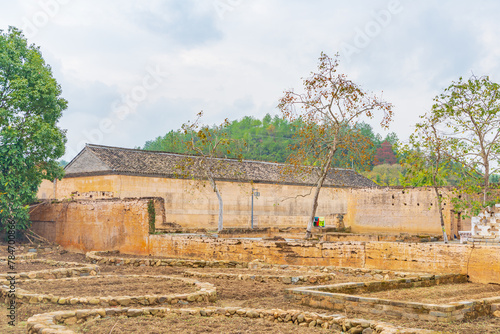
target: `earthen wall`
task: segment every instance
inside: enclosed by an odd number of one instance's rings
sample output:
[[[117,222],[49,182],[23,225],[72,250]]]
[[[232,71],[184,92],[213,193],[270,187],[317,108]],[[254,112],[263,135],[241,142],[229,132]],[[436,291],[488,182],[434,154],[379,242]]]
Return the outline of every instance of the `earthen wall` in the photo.
[[[500,283],[500,247],[452,244],[377,242],[321,242],[301,241],[289,242],[285,241],[230,239],[149,234],[148,225],[147,203],[151,199],[128,199],[124,200],[95,200],[63,202],[43,205],[33,212],[33,230],[68,249],[79,251],[102,250],[118,250],[124,253],[143,255],[198,259],[208,259],[250,262],[256,258],[270,263],[282,264],[320,266],[331,266],[425,272],[434,273],[454,273],[469,274],[471,281],[485,283]]]
[[[32,229],[39,234],[69,250],[82,251],[117,249],[123,252],[140,253],[148,253],[148,224],[149,218],[147,208],[148,199],[116,199],[114,200],[91,200],[65,201],[57,203],[47,203],[39,206],[31,213]]]
[[[208,185],[190,180],[122,175],[102,175],[82,177],[66,178],[54,184],[45,180],[38,193],[40,199],[85,199],[163,197],[165,219],[155,225],[158,230],[173,227],[188,229],[216,229],[218,220],[218,202],[215,194]],[[325,187],[321,191],[316,216],[325,217],[327,227],[343,225],[355,233],[419,234],[440,235],[441,231],[439,216],[433,193],[430,189],[414,189],[370,188],[366,189],[332,188]],[[291,227],[305,227],[308,220],[312,199],[311,188],[305,186],[256,183],[219,182],[218,183],[224,202],[224,226],[230,228],[249,228],[251,224],[251,199],[252,187],[258,189],[260,196],[254,199],[254,226],[259,228],[270,227],[284,228]],[[445,224],[448,234],[455,235],[455,228],[451,222],[451,211],[445,207]]]

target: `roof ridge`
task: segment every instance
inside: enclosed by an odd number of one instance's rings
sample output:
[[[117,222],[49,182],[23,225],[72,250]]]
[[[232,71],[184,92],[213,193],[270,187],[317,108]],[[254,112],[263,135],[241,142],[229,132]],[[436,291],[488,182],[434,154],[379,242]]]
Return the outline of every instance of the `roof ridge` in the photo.
[[[91,144],[87,144],[83,150],[67,165],[67,174],[98,173],[105,170],[115,173],[127,173],[147,175],[174,175],[177,168],[186,158],[203,159],[203,156],[198,155],[146,150],[136,148],[132,149],[128,148]],[[220,163],[226,167],[216,172],[216,178],[227,179],[232,179],[229,174],[234,171],[241,180],[248,180],[256,182],[282,182],[306,184],[314,184],[320,168],[316,166],[295,166],[290,164],[253,160],[244,160],[240,163],[237,158],[213,158],[214,163]],[[329,168],[326,184],[339,186],[356,187],[371,187],[376,186],[373,182],[352,169],[338,168]],[[288,168],[296,169],[297,173],[282,173]],[[91,152],[88,159],[84,159],[84,152]],[[194,174],[199,174],[195,167],[189,167]]]
[[[183,157],[201,157],[203,156],[193,154],[179,153],[164,151],[149,150],[139,149],[135,149],[112,146],[92,144],[87,143],[86,147],[105,149],[121,150],[126,151],[130,151],[144,153],[150,153],[171,155]],[[276,162],[257,160],[251,160],[243,159],[242,162],[247,162],[263,164],[269,164],[279,166],[289,166],[290,164]],[[218,160],[233,161],[240,161],[236,158],[231,158],[223,157],[225,158],[217,157],[213,158]],[[337,170],[354,171],[354,169],[333,167],[329,170]],[[305,167],[315,168],[315,166],[302,166]]]

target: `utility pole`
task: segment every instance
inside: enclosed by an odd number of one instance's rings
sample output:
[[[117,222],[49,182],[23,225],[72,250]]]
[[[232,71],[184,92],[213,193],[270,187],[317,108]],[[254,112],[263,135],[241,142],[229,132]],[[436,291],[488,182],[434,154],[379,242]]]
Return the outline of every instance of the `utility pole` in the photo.
[[[259,194],[258,189],[255,189],[252,187],[251,207],[251,227],[253,230],[254,226],[254,194],[256,198],[257,197],[260,196],[260,192]]]

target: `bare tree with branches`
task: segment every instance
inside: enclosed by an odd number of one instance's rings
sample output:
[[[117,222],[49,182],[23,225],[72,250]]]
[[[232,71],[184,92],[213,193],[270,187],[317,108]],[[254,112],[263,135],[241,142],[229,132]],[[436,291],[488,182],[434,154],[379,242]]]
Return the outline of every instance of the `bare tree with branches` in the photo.
[[[228,179],[237,179],[241,176],[242,172],[239,165],[242,159],[242,155],[230,151],[230,146],[235,140],[228,138],[225,128],[229,125],[227,118],[221,125],[211,126],[204,125],[200,122],[203,112],[197,114],[195,121],[183,124],[182,128],[186,138],[184,142],[188,152],[194,152],[197,156],[186,156],[176,167],[176,173],[178,177],[186,178],[195,180],[202,184],[207,181],[216,194],[219,206],[218,219],[218,231],[220,232],[223,228],[223,199],[216,180],[222,176]],[[238,156],[238,159],[226,159],[230,154]]]
[[[288,162],[293,166],[301,166],[307,164],[319,167],[319,171],[315,187],[310,215],[307,225],[306,238],[310,237],[318,203],[319,194],[333,161],[335,155],[338,150],[350,147],[353,140],[358,139],[356,125],[363,117],[373,118],[375,111],[381,111],[383,115],[381,125],[386,128],[392,117],[392,105],[379,99],[377,96],[368,94],[343,74],[338,73],[339,59],[338,53],[333,59],[321,52],[317,72],[313,72],[310,77],[303,80],[304,93],[296,93],[292,90],[286,90],[278,105],[283,117],[293,122],[298,119],[302,120],[302,125],[297,131],[297,137],[300,141],[289,157]],[[355,154],[356,159],[366,159],[364,149]],[[302,172],[304,168],[298,168]]]

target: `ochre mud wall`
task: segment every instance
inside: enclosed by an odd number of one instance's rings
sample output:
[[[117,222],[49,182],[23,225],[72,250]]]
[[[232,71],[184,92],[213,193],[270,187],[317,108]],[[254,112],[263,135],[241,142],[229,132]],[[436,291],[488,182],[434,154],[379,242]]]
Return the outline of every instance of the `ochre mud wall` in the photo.
[[[345,218],[346,226],[350,226],[352,231],[358,233],[391,233],[396,234],[400,233],[419,234],[441,234],[440,221],[435,194],[433,190],[429,188],[410,188],[406,189],[396,188],[371,188],[366,189],[351,189],[348,198],[348,204],[347,213]],[[449,204],[445,199],[443,207],[445,216],[444,217],[447,233],[452,235],[457,234],[450,225],[451,213]]]
[[[39,234],[61,245],[66,249],[79,251],[118,249],[123,252],[140,253],[146,253],[148,248],[148,224],[149,218],[147,208],[148,199],[131,199],[127,200],[71,201],[40,205],[32,212],[31,217],[34,231]]]
[[[469,274],[471,281],[485,283],[500,283],[500,246],[483,246],[452,244],[380,242],[319,242],[299,241],[293,242],[265,240],[261,241],[166,235],[149,235],[147,205],[151,199],[139,199],[87,201],[76,201],[42,205],[32,215],[34,231],[68,249],[76,251],[105,250],[118,250],[124,253],[134,254],[184,258],[247,261],[258,259],[277,264],[310,265],[329,265],[333,266],[438,273],[454,273]],[[156,208],[161,199],[154,199]]]
[[[150,235],[150,255],[172,257],[204,259],[211,258],[219,260],[250,261],[257,259],[276,264],[331,266],[363,268],[365,259],[364,243],[360,242],[338,243],[312,243],[308,242],[264,241],[224,239],[193,237],[183,237],[168,235]]]
[[[216,229],[218,221],[218,201],[216,195],[207,184],[189,180],[165,178],[121,175],[102,175],[72,178],[66,178],[57,182],[55,194],[58,200],[73,198],[78,199],[123,198],[158,197],[164,198],[165,206],[165,225],[156,224],[158,229],[179,225],[183,228],[197,228]],[[224,202],[224,227],[251,228],[251,199],[252,187],[258,189],[260,196],[254,199],[254,227],[305,227],[310,209],[312,196],[304,196],[310,193],[310,187],[287,185],[239,183],[218,181],[218,185]],[[318,209],[318,216],[325,217],[328,223],[334,224],[338,216],[346,214],[348,190],[340,188],[326,188],[322,189]],[[38,194],[39,199],[49,199],[54,197],[54,184],[44,180]]]
[[[216,229],[218,220],[218,202],[215,194],[208,185],[205,187],[190,180],[120,175],[102,175],[85,177],[65,178],[55,184],[45,181],[39,191],[39,198],[46,198],[71,199],[133,198],[148,197],[163,197],[165,205],[165,221],[156,224],[157,230],[175,226],[185,229]],[[352,189],[344,188],[322,188],[316,216],[325,217],[327,226],[336,226],[340,221],[354,233],[418,234],[441,235],[440,221],[432,189],[404,189],[382,188]],[[258,189],[260,197],[254,199],[254,227],[269,227],[285,228],[290,227],[306,227],[312,199],[310,187],[290,185],[237,183],[233,182],[218,182],[224,203],[224,226],[230,228],[249,228],[251,224],[251,186]],[[458,235],[450,223],[452,216],[448,205],[445,209],[445,223],[448,234]]]
[[[152,255],[161,256],[170,256],[203,259],[208,257],[220,260],[250,261],[254,259],[260,259],[271,263],[282,264],[335,266],[417,272],[440,273],[455,273],[468,274],[473,282],[484,283],[500,283],[500,246],[479,246],[452,244],[378,242],[325,242],[321,243],[305,242],[290,242],[235,240],[226,240],[207,238],[196,238],[162,235],[150,235],[150,251]]]

